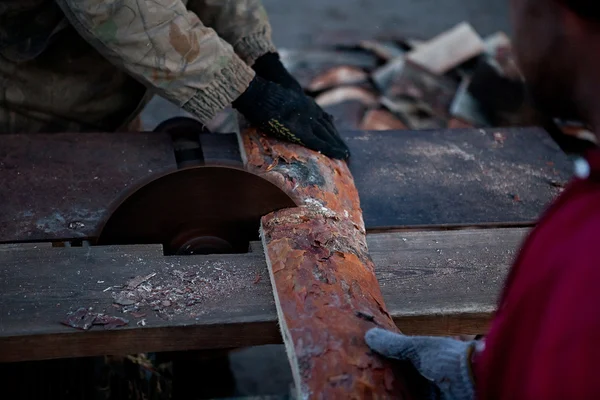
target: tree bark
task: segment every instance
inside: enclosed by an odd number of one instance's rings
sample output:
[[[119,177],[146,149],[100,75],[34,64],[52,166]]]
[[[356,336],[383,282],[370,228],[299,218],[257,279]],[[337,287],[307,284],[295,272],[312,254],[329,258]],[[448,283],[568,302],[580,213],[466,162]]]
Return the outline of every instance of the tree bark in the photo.
[[[398,366],[374,354],[365,343],[364,335],[368,329],[378,326],[389,330],[398,331],[386,309],[368,250],[358,194],[346,162],[331,159],[305,148],[266,137],[254,129],[246,129],[241,136],[243,147],[242,151],[248,169],[260,173],[296,198],[304,206],[275,212],[262,218],[261,233],[282,332],[293,374],[298,398],[357,399],[414,399],[407,382],[408,374],[413,374],[412,369],[402,369],[397,373]]]

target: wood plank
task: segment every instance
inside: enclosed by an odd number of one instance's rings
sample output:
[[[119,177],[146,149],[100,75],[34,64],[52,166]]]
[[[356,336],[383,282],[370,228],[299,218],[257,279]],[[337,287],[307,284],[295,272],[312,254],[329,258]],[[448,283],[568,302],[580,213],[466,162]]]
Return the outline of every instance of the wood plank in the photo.
[[[364,130],[376,131],[385,130],[396,130],[407,129],[403,122],[397,118],[391,113],[388,111],[380,109],[371,109],[366,113],[361,122],[361,129]]]
[[[464,22],[418,46],[406,55],[407,60],[424,68],[432,73],[441,75],[445,73],[466,61],[482,53],[485,49],[484,42],[470,24]]]
[[[368,132],[341,132],[351,151],[350,168],[360,195],[361,206],[367,230],[413,226],[495,224],[533,224],[546,207],[561,191],[560,187],[568,181],[572,173],[572,163],[544,130],[537,128],[518,128],[514,129],[467,129],[420,131]]]
[[[127,191],[159,174],[177,169],[170,137],[166,134],[150,133],[117,134],[111,133],[59,133],[55,134],[15,134],[3,135],[0,150],[0,218],[0,242],[52,240],[94,237],[102,220],[107,217],[108,209]]]
[[[156,351],[241,347],[281,342],[275,306],[264,257],[261,252],[238,255],[214,256],[163,256],[160,247],[126,246],[122,247],[52,248],[27,249],[19,251],[5,247],[0,248],[0,362]],[[428,232],[406,232],[367,235],[370,252],[388,311],[406,334],[428,334],[445,335],[485,333],[501,285],[526,229],[495,229]],[[113,308],[114,296],[122,292],[117,286],[125,284],[134,277],[158,274],[147,281],[153,291],[164,281],[177,282],[182,273],[199,278],[192,288],[201,300],[178,313],[166,311],[156,312],[148,304],[139,308],[147,316],[135,318],[131,312],[123,313],[123,307]],[[67,313],[85,307],[131,320],[127,327],[106,331],[99,326],[84,332],[59,324]],[[146,326],[136,325],[144,319]],[[110,286],[118,288],[105,291]]]

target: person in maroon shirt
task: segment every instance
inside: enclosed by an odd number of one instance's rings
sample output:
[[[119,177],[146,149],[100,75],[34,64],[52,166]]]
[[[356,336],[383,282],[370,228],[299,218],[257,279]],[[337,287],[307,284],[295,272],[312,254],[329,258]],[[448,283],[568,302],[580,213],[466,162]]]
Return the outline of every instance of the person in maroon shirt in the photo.
[[[537,400],[560,399],[600,399],[600,296],[600,149],[592,147],[575,164],[575,177],[558,199],[545,213],[524,243],[506,282],[491,329],[484,342],[462,342],[448,338],[410,337],[375,328],[367,332],[366,341],[372,349],[383,356],[411,362],[420,374],[428,379],[435,399],[526,399]],[[600,133],[600,2],[593,0],[511,0],[511,15],[514,26],[515,52],[533,98],[547,114],[562,118],[583,120]]]

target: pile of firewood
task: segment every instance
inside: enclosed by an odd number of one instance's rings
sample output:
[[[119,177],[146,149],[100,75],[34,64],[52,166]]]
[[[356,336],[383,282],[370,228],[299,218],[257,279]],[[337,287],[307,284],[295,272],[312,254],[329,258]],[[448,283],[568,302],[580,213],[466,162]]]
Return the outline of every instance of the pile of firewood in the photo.
[[[393,38],[361,41],[353,45],[333,46],[321,49],[295,50],[280,50],[283,63],[323,108],[333,116],[339,129],[386,130],[393,129],[438,129],[456,127],[476,127],[532,124],[535,114],[527,98],[524,83],[513,56],[509,37],[501,32],[482,39],[468,23],[463,23],[427,41]]]
[[[357,33],[324,38],[319,48],[303,49],[279,49],[282,62],[300,83],[307,94],[313,97],[333,117],[338,130],[381,130],[465,128],[542,126],[554,134],[561,132],[590,142],[596,142],[595,135],[582,122],[560,120],[536,110],[527,92],[524,80],[516,62],[510,38],[502,31],[483,38],[467,23],[462,23],[430,40],[396,37],[387,37],[351,42],[346,36],[356,37]],[[228,108],[216,116],[207,126],[212,132],[238,132],[238,116]]]

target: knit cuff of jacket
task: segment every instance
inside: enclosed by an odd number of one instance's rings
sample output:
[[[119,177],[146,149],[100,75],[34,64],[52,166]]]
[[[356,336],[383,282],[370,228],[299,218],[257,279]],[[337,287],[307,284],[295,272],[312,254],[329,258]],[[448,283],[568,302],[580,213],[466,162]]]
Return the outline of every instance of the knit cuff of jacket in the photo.
[[[216,114],[228,106],[244,92],[245,92],[256,73],[238,57],[234,56],[224,69],[217,74],[209,85],[200,90],[189,100],[181,108],[199,118],[202,123],[207,123],[214,118]]]
[[[241,39],[233,46],[235,51],[244,61],[247,65],[252,66],[257,59],[265,54],[278,52],[270,37],[270,27],[264,27],[261,31],[253,33]]]

